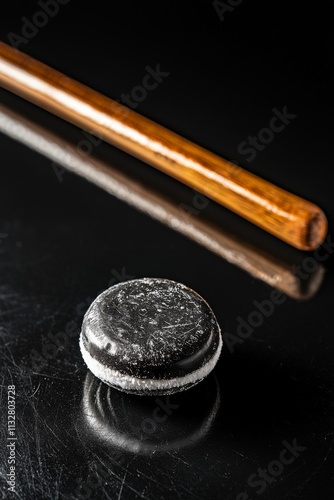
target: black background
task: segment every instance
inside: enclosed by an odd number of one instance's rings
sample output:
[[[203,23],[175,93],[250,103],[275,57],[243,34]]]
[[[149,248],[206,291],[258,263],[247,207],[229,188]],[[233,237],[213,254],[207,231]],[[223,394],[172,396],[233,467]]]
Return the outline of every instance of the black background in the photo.
[[[153,434],[142,435],[142,419],[150,418],[157,402],[110,392],[102,430],[93,435],[83,418],[87,370],[80,355],[77,335],[67,336],[64,346],[49,354],[50,336],[64,331],[71,320],[77,333],[86,307],[112,280],[129,277],[164,277],[183,282],[201,294],[210,303],[224,332],[236,333],[238,315],[244,318],[254,309],[253,301],[268,299],[270,287],[171,229],[141,213],[71,173],[65,173],[60,183],[49,160],[2,134],[0,138],[0,234],[0,282],[2,421],[1,477],[3,498],[10,498],[6,484],[6,386],[16,384],[17,443],[16,498],[29,499],[87,498],[162,499],[333,498],[333,370],[334,348],[332,318],[333,259],[325,260],[325,278],[319,292],[307,302],[288,298],[249,338],[236,346],[233,355],[225,346],[213,375],[195,389],[174,398],[178,405]],[[321,206],[329,219],[329,235],[333,234],[332,174],[333,124],[333,37],[330,1],[309,3],[244,0],[221,20],[211,1],[125,2],[81,2],[72,0],[26,44],[20,44],[19,49],[116,100],[142,82],[148,64],[171,74],[141,102],[136,110],[222,156],[238,162],[251,171]],[[291,263],[300,264],[307,254],[291,248],[212,202],[197,217],[219,220],[221,225]],[[192,203],[194,192],[108,145],[99,144],[93,154],[173,195],[177,203]],[[298,116],[250,163],[237,151],[240,143],[269,124],[273,108],[284,108]],[[0,102],[79,143],[83,132],[1,89]],[[262,493],[247,483],[250,476],[279,458],[284,443],[295,441],[304,449]],[[8,32],[21,33],[23,15],[30,19],[40,8],[36,2],[14,1],[1,6],[0,39],[8,43]]]

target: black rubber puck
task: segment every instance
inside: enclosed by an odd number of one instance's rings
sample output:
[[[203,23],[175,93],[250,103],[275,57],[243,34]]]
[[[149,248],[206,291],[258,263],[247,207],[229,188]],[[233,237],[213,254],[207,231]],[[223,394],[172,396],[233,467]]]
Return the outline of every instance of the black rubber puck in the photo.
[[[125,282],[113,286],[102,293],[92,303],[84,317],[80,339],[80,346],[83,358],[91,372],[107,384],[124,392],[142,395],[155,395],[170,394],[190,388],[202,380],[212,371],[218,360],[222,345],[220,329],[214,314],[204,299],[185,285],[170,280],[157,278],[144,278]]]

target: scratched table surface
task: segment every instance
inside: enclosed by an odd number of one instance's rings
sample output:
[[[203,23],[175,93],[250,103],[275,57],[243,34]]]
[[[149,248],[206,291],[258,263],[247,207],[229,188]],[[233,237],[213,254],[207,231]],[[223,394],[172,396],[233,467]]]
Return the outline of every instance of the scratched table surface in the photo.
[[[334,346],[333,325],[333,185],[329,177],[333,168],[333,69],[331,16],[325,2],[296,11],[286,2],[225,1],[113,2],[110,15],[102,2],[49,1],[42,2],[13,1],[1,7],[0,39],[132,108],[188,138],[275,183],[320,205],[328,216],[329,230],[325,244],[316,254],[299,252],[161,173],[4,90],[0,90],[0,222],[1,498],[36,499],[212,499],[241,500],[257,498],[284,499],[333,499]],[[196,388],[170,397],[151,398],[127,395],[105,386],[89,373],[81,357],[78,340],[83,315],[94,298],[109,285],[136,277],[163,277],[180,281],[200,293],[214,309],[225,339],[221,357],[213,373]],[[50,155],[52,141],[58,141],[67,154],[80,154],[85,161],[102,161],[135,183],[162,200],[192,228],[214,227],[220,253],[173,229],[68,170]],[[225,259],[227,245],[234,245],[234,261],[252,259],[252,274]],[[277,286],[269,285],[264,269],[276,262]],[[35,149],[48,139],[42,153]],[[291,275],[297,288],[288,288]]]

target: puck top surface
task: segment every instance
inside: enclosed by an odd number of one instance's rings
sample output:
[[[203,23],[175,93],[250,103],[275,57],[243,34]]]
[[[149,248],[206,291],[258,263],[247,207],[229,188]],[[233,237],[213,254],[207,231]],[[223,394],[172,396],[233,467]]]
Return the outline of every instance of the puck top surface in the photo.
[[[201,367],[209,361],[218,348],[220,332],[216,319],[210,307],[202,297],[183,284],[160,278],[144,278],[120,283],[111,287],[98,296],[91,305],[84,318],[82,330],[82,342],[85,350],[103,365],[124,374],[145,379],[163,379],[183,376]]]

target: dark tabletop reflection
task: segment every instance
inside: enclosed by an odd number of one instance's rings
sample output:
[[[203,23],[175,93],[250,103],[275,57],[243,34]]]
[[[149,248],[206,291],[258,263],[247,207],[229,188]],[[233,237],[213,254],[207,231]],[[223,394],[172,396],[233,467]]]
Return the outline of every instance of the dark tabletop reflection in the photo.
[[[162,185],[158,189],[148,185],[147,179],[137,178],[133,173],[126,173],[123,168],[110,164],[109,158],[105,160],[93,153],[88,155],[79,148],[78,143],[54,132],[50,127],[31,120],[0,103],[0,131],[50,159],[53,163],[53,168],[59,173],[64,168],[81,176],[118,198],[162,223],[186,236],[232,264],[237,266],[256,278],[281,291],[294,299],[303,300],[309,299],[317,293],[323,281],[324,266],[319,261],[312,272],[299,272],[298,268],[303,265],[305,253],[289,248],[291,254],[288,259],[277,253],[266,250],[258,243],[252,242],[228,229],[223,227],[222,220],[227,216],[220,214],[219,223],[206,216],[196,217],[188,215],[194,211],[200,211],[181,200],[163,192]],[[206,206],[210,201],[197,194],[194,198],[196,206]]]
[[[219,411],[221,400],[219,383],[213,374],[193,389],[169,396],[149,397],[128,395],[110,387],[102,382],[88,371],[84,382],[81,409],[79,420],[78,430],[84,439],[97,440],[110,447],[124,450],[131,453],[140,454],[162,453],[191,446],[203,440],[208,434]]]

